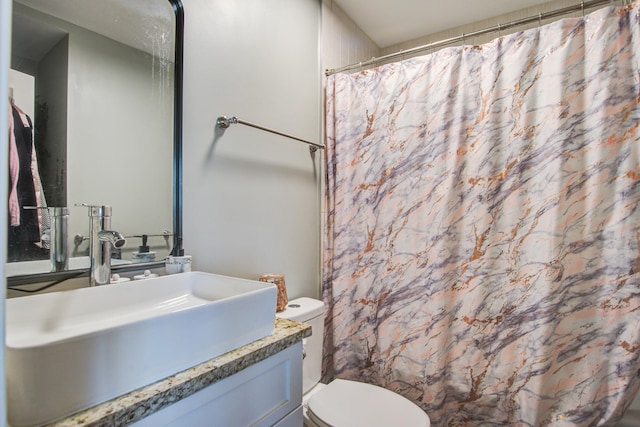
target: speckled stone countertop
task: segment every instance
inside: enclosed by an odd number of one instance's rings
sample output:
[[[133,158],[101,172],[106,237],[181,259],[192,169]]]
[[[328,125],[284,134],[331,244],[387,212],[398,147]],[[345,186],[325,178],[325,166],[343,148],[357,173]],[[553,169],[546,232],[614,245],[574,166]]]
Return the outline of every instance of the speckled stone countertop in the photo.
[[[311,335],[311,326],[298,322],[277,318],[273,334],[169,377],[78,413],[49,425],[57,427],[76,427],[80,426],[103,427],[124,426],[139,420],[216,382],[232,375],[285,349]]]

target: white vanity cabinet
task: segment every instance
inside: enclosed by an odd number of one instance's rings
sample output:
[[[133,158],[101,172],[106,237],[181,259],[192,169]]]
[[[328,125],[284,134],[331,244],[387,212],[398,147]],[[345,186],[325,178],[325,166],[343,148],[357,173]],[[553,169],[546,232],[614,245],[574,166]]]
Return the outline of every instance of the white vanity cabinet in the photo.
[[[298,342],[266,359],[252,365],[140,420],[132,425],[138,427],[158,427],[163,426],[192,427],[241,427],[246,426],[265,427],[269,426],[288,427],[302,427],[302,343]]]

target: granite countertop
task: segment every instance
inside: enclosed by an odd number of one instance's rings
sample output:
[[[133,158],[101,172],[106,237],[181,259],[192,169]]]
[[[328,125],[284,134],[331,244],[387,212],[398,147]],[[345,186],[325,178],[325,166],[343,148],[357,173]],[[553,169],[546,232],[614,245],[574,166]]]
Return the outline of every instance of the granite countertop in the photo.
[[[84,426],[99,427],[113,427],[126,425],[135,422],[216,382],[232,375],[285,349],[311,335],[311,325],[284,319],[276,318],[275,327],[273,334],[159,381],[83,411],[48,425],[58,427]]]

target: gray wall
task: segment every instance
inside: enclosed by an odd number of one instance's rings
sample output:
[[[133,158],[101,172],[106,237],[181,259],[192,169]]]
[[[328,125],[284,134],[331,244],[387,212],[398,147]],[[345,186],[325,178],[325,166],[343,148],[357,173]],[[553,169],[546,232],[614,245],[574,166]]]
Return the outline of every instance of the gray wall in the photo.
[[[66,185],[67,179],[67,123],[68,85],[68,37],[65,37],[39,62],[36,80],[36,99],[37,105],[46,110],[47,118],[45,131],[36,126],[36,134],[41,133],[41,137],[34,139],[39,142],[36,146],[40,175],[48,206],[68,206]]]
[[[319,296],[320,194],[322,150],[312,157],[306,145],[241,125],[233,125],[223,133],[215,130],[215,119],[221,115],[234,116],[314,141],[321,141],[321,85],[319,47],[321,9],[319,0],[184,0],[185,15],[184,178],[184,252],[193,255],[193,269],[253,279],[263,272],[284,273],[290,299],[303,295],[315,297]]]
[[[156,234],[172,228],[172,195],[173,121],[172,90],[167,90],[164,86],[172,83],[172,75],[167,74],[161,83],[152,79],[158,73],[159,61],[148,54],[88,31],[72,29],[69,38],[69,75],[67,177],[68,204],[73,207],[76,203],[107,204],[113,206],[112,227],[125,235]],[[88,221],[86,209],[73,208],[69,228],[70,237],[80,233],[88,235]],[[140,239],[129,239],[126,250],[136,250],[141,243]]]

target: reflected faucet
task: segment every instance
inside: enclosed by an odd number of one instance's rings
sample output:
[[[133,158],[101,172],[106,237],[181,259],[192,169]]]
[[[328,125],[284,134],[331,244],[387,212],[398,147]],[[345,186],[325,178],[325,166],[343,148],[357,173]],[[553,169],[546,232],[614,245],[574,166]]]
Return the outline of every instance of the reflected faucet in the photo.
[[[90,228],[90,264],[91,268],[90,273],[90,286],[108,284],[110,280],[111,270],[111,247],[122,248],[126,243],[124,236],[119,232],[111,230],[111,216],[112,208],[107,205],[97,206],[81,204],[89,208]]]

